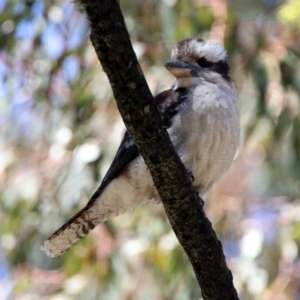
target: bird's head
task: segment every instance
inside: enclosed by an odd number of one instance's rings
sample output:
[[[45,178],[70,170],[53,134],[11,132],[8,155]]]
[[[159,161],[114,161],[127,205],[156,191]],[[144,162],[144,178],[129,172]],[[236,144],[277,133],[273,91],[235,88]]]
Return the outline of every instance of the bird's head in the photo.
[[[177,78],[196,77],[201,77],[205,74],[220,74],[225,80],[230,80],[229,75],[230,70],[227,59],[227,54],[224,48],[220,44],[213,42],[206,42],[201,39],[193,38],[188,38],[176,44],[172,50],[171,61],[165,64],[166,68]]]

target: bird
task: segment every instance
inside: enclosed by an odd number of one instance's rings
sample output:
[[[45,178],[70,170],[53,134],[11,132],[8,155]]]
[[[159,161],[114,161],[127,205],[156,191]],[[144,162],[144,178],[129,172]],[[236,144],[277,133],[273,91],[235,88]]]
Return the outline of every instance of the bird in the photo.
[[[230,76],[227,52],[221,44],[211,41],[205,41],[199,38],[188,38],[176,43],[171,52],[171,60],[165,64],[166,69],[176,78],[171,88],[158,94],[154,99],[174,147],[184,165],[192,173],[192,186],[202,198],[230,167],[234,159],[239,143],[240,128],[239,121],[239,108],[233,81]],[[48,238],[40,248],[53,258],[62,255],[89,233],[96,226],[111,218],[132,210],[143,203],[160,203],[161,199],[155,187],[150,173],[133,139],[126,129],[122,140],[110,167],[103,179],[100,186],[92,196],[87,205]]]

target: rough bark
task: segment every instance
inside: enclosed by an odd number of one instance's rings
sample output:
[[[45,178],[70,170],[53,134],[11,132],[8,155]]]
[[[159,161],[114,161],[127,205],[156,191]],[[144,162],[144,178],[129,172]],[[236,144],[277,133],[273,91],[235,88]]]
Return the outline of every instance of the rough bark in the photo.
[[[104,70],[109,78],[118,107],[127,128],[134,139],[150,171],[157,189],[162,199],[164,207],[173,229],[190,260],[202,291],[203,299],[239,299],[233,285],[231,271],[227,268],[221,244],[218,240],[214,231],[202,208],[202,201],[192,187],[190,179],[173,146],[166,131],[163,127],[159,113],[153,102],[153,98],[133,50],[119,5],[116,0],[79,0],[78,2],[86,12],[91,25],[91,40]]]

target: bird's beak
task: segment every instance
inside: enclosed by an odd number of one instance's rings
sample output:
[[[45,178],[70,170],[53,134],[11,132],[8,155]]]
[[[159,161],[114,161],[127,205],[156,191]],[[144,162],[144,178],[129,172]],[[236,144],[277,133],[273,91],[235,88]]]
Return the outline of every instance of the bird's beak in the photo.
[[[178,60],[179,61],[172,61],[165,64],[165,66],[169,71],[171,73],[176,77],[178,78],[183,77],[197,77],[198,72],[202,69],[201,68]]]

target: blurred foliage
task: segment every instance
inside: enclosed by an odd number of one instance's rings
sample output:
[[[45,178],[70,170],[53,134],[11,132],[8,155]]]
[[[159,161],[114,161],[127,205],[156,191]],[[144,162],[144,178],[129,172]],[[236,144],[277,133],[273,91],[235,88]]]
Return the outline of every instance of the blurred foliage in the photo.
[[[89,39],[89,28],[85,15],[81,13],[68,1],[15,1],[0,0],[0,7],[0,205],[0,299],[198,299],[200,292],[188,261],[172,232],[161,205],[140,207],[135,212],[121,216],[98,227],[86,238],[61,258],[51,259],[38,249],[45,238],[82,207],[99,184],[115,153],[123,128],[108,81],[100,66]],[[298,0],[283,1],[273,0],[210,0],[136,0],[120,2],[136,53],[154,94],[170,86],[174,80],[162,65],[168,61],[172,44],[191,35],[223,42],[227,49],[241,107],[242,141],[236,161],[228,173],[206,198],[206,211],[221,239],[241,299],[300,299],[300,262],[299,258],[300,236],[300,49],[300,8]]]

